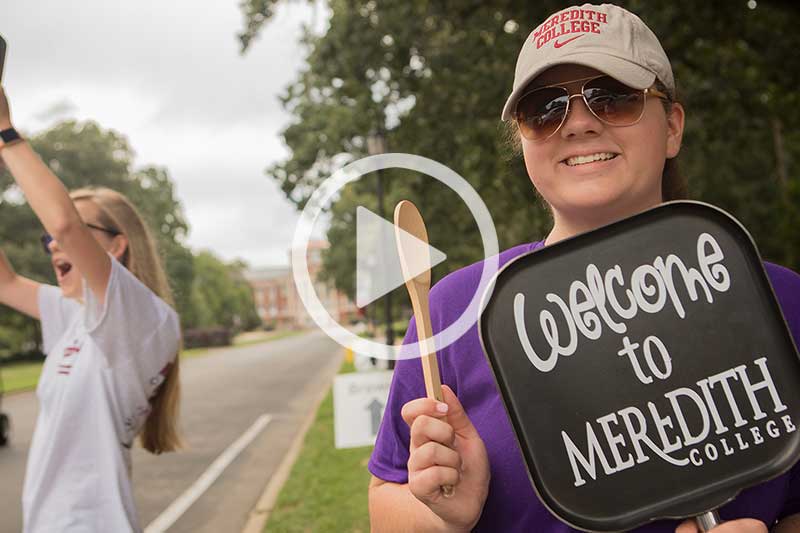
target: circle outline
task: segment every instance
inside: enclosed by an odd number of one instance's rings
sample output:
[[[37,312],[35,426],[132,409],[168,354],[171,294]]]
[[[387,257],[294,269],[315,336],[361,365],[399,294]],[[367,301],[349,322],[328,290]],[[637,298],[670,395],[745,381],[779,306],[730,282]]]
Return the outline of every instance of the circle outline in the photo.
[[[350,348],[357,353],[383,359],[411,359],[434,352],[455,342],[477,323],[483,304],[487,300],[486,293],[493,289],[492,281],[499,268],[499,248],[495,227],[487,207],[473,187],[460,175],[448,167],[434,160],[413,154],[403,153],[389,153],[369,156],[352,162],[342,167],[315,189],[302,211],[296,226],[291,249],[293,278],[298,295],[310,317],[331,338],[344,347]],[[356,335],[336,322],[318,298],[308,270],[307,253],[314,225],[333,196],[346,185],[361,178],[365,174],[391,168],[398,168],[419,172],[436,179],[458,194],[467,206],[478,225],[484,251],[484,256],[480,281],[469,303],[457,320],[424,342],[392,346],[360,337]],[[475,319],[468,323],[473,312]]]

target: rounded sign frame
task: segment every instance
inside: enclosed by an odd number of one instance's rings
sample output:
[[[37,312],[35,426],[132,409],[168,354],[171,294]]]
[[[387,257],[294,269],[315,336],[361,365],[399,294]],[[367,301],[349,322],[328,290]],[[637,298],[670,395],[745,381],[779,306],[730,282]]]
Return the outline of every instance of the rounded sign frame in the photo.
[[[719,208],[699,202],[672,201],[604,227],[516,257],[505,264],[494,279],[492,298],[487,296],[478,330],[480,341],[507,411],[533,487],[543,505],[564,523],[584,531],[629,531],[656,520],[699,516],[734,499],[740,492],[786,473],[800,457],[800,357],[763,261],[751,236],[737,220]],[[594,309],[582,308],[580,317],[592,315],[591,330],[572,313],[562,296],[569,293],[569,306],[584,305],[577,293],[605,290],[591,280],[605,270],[604,280],[614,279],[614,291],[630,290],[634,270],[655,272],[660,264],[667,267],[666,274],[679,280],[674,298],[656,292],[630,291],[624,316],[618,313],[619,300],[592,293]],[[756,334],[730,334],[732,325],[753,323]],[[659,366],[648,356],[647,339],[658,340]],[[559,339],[555,316],[562,311],[568,337]],[[685,287],[701,278],[708,287],[693,294]],[[735,380],[739,387],[713,387],[721,378]],[[678,404],[693,396],[699,400],[694,410]],[[751,428],[752,444],[735,435]],[[648,415],[658,422],[672,418],[668,427],[646,422]],[[671,267],[687,257],[686,270]],[[757,373],[762,381],[751,383],[747,373]],[[702,346],[703,357],[695,357],[695,346]],[[637,250],[626,256],[619,252],[624,249]],[[657,335],[676,342],[662,343]],[[641,276],[640,287],[649,284]]]

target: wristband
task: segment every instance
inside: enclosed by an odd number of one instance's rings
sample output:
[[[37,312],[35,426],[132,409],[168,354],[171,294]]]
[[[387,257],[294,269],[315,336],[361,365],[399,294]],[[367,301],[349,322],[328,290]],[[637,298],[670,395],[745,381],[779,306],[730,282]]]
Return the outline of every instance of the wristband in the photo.
[[[22,141],[22,138],[16,130],[16,129],[12,127],[6,129],[0,130],[0,140],[2,140],[2,144],[0,144],[0,151],[7,146]]]

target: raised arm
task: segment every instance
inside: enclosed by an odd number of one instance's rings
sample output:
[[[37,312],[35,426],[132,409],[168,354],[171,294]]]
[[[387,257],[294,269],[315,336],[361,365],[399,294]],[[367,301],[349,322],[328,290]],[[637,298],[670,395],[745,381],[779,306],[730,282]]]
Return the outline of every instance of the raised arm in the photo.
[[[59,246],[69,257],[71,262],[76,265],[86,279],[90,288],[100,301],[103,301],[111,269],[110,259],[102,247],[95,239],[81,219],[63,184],[42,161],[27,142],[16,142],[3,146],[0,140],[0,156],[23,192],[28,202],[48,233],[55,238]],[[4,91],[0,87],[0,130],[4,130],[12,127],[8,102]]]
[[[16,274],[2,250],[0,250],[0,303],[8,306],[35,319],[40,319],[40,315],[38,303],[38,291],[40,284],[32,280],[23,277]]]

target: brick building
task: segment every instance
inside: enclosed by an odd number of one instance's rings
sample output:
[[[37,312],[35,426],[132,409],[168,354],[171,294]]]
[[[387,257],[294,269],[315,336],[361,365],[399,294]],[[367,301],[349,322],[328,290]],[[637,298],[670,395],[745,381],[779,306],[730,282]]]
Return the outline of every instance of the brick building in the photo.
[[[299,299],[290,266],[257,268],[246,272],[245,276],[253,291],[257,311],[264,325],[280,329],[290,329],[314,327],[314,322],[307,313],[303,304]],[[357,320],[360,316],[359,309],[342,293],[336,290],[333,286],[318,280],[318,275],[321,268],[321,253],[329,244],[324,241],[311,241],[308,246],[308,269],[318,298],[336,322],[344,324]]]

